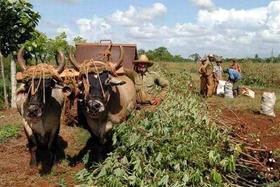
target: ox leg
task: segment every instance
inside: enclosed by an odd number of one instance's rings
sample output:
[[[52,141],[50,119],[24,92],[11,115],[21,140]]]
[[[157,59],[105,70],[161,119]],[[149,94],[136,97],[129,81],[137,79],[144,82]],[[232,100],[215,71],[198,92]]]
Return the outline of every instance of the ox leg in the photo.
[[[113,127],[113,123],[110,121],[109,120],[106,124],[105,129],[105,134],[106,134],[111,131]]]
[[[103,145],[107,142],[107,140],[106,135],[109,134],[107,133],[111,131],[113,127],[113,123],[110,121],[106,122],[105,124],[101,125],[101,129],[100,127],[98,137],[100,143]]]
[[[57,140],[59,132],[59,128],[57,129],[52,131],[50,134],[48,146],[48,149],[50,153],[52,165],[55,162],[56,158],[56,154],[57,142],[58,144]]]
[[[28,148],[31,156],[30,161],[30,166],[33,167],[37,165],[36,152],[37,154],[37,143],[36,138],[32,130],[25,120],[23,122],[25,134],[26,134],[28,141]]]

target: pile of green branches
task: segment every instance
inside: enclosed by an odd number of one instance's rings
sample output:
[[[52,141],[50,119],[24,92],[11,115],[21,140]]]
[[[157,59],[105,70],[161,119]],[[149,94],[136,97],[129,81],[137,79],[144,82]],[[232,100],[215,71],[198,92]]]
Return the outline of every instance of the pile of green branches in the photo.
[[[207,108],[200,98],[189,92],[187,82],[190,81],[189,75],[185,74],[173,74],[167,73],[166,75],[170,81],[171,87],[168,95],[164,102],[154,111],[146,111],[148,110],[137,111],[130,117],[128,121],[120,125],[113,130],[113,143],[115,147],[114,151],[110,153],[106,160],[100,164],[93,164],[91,169],[82,169],[76,176],[81,183],[100,186],[184,186],[188,185],[199,186],[217,186],[231,184],[227,179],[227,173],[232,175],[235,168],[235,153],[230,154],[226,153],[224,144],[228,139],[227,133],[219,128],[214,124],[210,122],[207,116]]]

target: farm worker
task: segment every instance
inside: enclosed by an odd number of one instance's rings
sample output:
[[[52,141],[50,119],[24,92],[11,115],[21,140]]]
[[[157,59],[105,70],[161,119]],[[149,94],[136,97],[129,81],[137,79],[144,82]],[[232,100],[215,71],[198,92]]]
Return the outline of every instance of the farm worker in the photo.
[[[234,58],[232,61],[232,64],[230,68],[231,68],[237,71],[241,74],[241,69],[239,65]]]
[[[220,80],[222,80],[222,76],[223,70],[221,65],[222,61],[222,59],[221,58],[217,58],[216,61],[216,65],[214,67],[214,71],[213,69],[215,79],[219,81]]]
[[[208,55],[205,62],[201,64],[200,68],[199,69],[200,74],[204,77],[205,80],[202,81],[206,81],[206,95],[207,97],[211,97],[213,94],[215,85],[214,81],[213,68],[213,63],[215,62],[215,58],[213,54],[209,54],[211,55]]]
[[[234,96],[238,96],[240,94],[240,90],[239,85],[240,87],[241,74],[236,70],[232,68],[229,68],[224,71],[224,72],[228,74],[229,78],[228,76],[228,81],[232,83],[233,85],[233,92]]]
[[[133,61],[134,66],[134,70],[132,74],[133,80],[135,84],[136,90],[136,99],[138,104],[158,105],[163,100],[166,95],[169,88],[169,81],[164,78],[158,74],[159,73],[153,71],[149,71],[149,69],[153,64],[153,62],[149,61],[148,57],[144,54],[143,53],[138,60]],[[156,88],[157,87],[161,87],[161,89],[160,93],[157,93]]]
[[[205,57],[201,58],[200,62],[200,66],[198,70],[198,71],[200,75],[200,93],[202,96],[206,96],[207,94],[207,78],[205,68],[205,66],[207,59],[208,58]]]
[[[221,65],[222,61],[222,59],[220,58],[216,58],[216,65],[214,65],[214,69],[213,71],[214,75],[215,89],[214,88],[215,92],[216,93],[218,85],[220,80],[222,80],[222,76],[223,70]]]

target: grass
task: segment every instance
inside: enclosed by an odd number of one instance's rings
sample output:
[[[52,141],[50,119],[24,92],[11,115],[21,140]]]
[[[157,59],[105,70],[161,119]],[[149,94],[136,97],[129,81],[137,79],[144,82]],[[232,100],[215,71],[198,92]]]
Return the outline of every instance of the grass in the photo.
[[[269,88],[250,87],[248,87],[256,92],[255,98],[254,99],[246,96],[242,96],[242,95],[238,97],[233,99],[225,98],[218,96],[211,96],[213,97],[207,99],[208,102],[211,103],[219,103],[220,106],[225,106],[233,110],[246,111],[259,111],[261,108],[261,99],[263,91],[268,91],[275,92],[276,96],[276,98],[280,98],[280,91],[274,88],[268,89]],[[275,109],[275,111],[280,111],[280,99],[276,100]]]
[[[0,126],[0,143],[2,143],[9,139],[10,138],[12,138],[18,136],[18,135],[20,131],[20,129],[18,125],[14,124],[8,124],[6,125]]]

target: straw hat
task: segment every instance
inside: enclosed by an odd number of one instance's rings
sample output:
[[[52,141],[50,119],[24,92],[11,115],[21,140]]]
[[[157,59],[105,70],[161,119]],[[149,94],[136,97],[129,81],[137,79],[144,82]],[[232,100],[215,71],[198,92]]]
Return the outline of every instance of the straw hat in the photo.
[[[214,54],[209,54],[208,57],[213,58],[214,58]]]
[[[146,64],[150,66],[154,65],[153,64],[153,62],[149,61],[148,57],[144,54],[140,55],[140,58],[137,60],[133,61],[133,63],[134,65],[139,64]]]

